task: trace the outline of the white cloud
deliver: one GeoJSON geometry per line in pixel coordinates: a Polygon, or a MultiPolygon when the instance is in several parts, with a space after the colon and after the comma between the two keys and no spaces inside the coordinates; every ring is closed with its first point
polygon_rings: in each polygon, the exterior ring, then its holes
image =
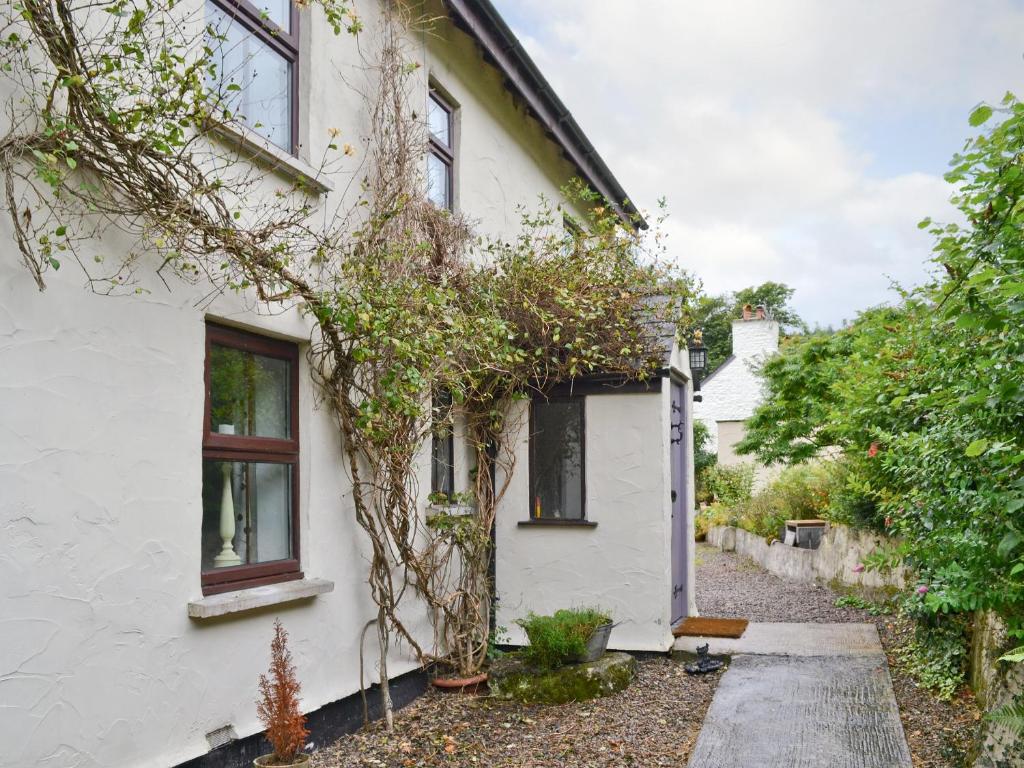
{"type": "Polygon", "coordinates": [[[923,216],[953,217],[941,173],[946,159],[959,147],[944,138],[952,130],[967,134],[966,114],[977,101],[997,98],[1024,79],[1024,9],[1007,0],[859,1],[736,0],[728,2],[561,0],[505,0],[497,5],[508,13],[530,52],[635,201],[650,208],[659,196],[667,196],[672,214],[667,227],[670,251],[703,278],[710,291],[734,289],[772,278],[797,287],[796,304],[811,322],[835,323],[887,298],[890,278],[909,284],[921,280],[932,242],[915,226],[923,216]],[[944,149],[927,167],[906,167],[905,158],[930,141],[944,149]]]}

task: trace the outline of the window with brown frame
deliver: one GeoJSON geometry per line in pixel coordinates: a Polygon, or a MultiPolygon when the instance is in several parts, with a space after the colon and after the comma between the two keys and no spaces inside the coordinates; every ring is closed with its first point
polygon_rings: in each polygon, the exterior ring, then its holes
{"type": "Polygon", "coordinates": [[[296,5],[290,0],[260,0],[259,7],[245,0],[206,0],[208,44],[213,52],[208,81],[211,91],[210,97],[225,120],[237,119],[257,133],[291,154],[297,153],[299,65],[299,25],[296,5]]]}
{"type": "Polygon", "coordinates": [[[300,578],[299,503],[298,345],[290,343],[208,323],[206,331],[205,408],[203,437],[201,562],[203,594],[209,594],[300,578]]]}
{"type": "Polygon", "coordinates": [[[585,447],[584,398],[577,397],[565,399],[534,399],[531,405],[529,448],[530,497],[531,501],[530,518],[536,520],[585,521],[585,447]]]}
{"type": "Polygon", "coordinates": [[[454,173],[455,159],[453,107],[435,88],[431,87],[428,98],[427,113],[427,124],[429,143],[429,150],[427,158],[427,195],[429,200],[440,209],[454,210],[454,173]]]}

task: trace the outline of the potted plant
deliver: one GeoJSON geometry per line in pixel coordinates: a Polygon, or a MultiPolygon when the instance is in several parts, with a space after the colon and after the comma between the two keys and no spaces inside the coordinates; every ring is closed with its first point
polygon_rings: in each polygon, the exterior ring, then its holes
{"type": "Polygon", "coordinates": [[[583,663],[597,660],[606,650],[610,632],[614,625],[608,613],[597,608],[560,609],[552,615],[541,616],[531,613],[525,618],[516,622],[526,633],[530,643],[522,651],[525,660],[542,669],[553,669],[571,663],[583,663]]]}
{"type": "Polygon", "coordinates": [[[470,492],[455,492],[451,493],[440,491],[435,491],[428,495],[428,501],[427,514],[428,518],[440,515],[459,516],[469,516],[475,512],[475,495],[470,492]]]}
{"type": "Polygon", "coordinates": [[[255,768],[294,768],[308,765],[311,756],[303,751],[308,733],[305,727],[305,718],[299,706],[298,694],[300,687],[287,643],[287,634],[279,620],[275,620],[275,633],[271,645],[271,664],[267,675],[261,675],[259,679],[259,697],[257,701],[257,715],[266,728],[265,736],[275,750],[270,754],[259,757],[254,762],[255,768]]]}

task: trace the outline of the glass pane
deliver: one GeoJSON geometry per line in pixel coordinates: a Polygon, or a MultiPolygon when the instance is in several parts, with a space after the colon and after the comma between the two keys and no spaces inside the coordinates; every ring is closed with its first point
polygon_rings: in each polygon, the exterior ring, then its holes
{"type": "Polygon", "coordinates": [[[433,137],[447,147],[451,147],[451,136],[450,113],[447,108],[431,95],[428,101],[428,110],[427,114],[428,129],[433,137]]]}
{"type": "Polygon", "coordinates": [[[291,509],[292,491],[292,465],[257,462],[235,462],[203,459],[203,493],[202,552],[201,561],[204,572],[239,565],[261,563],[292,557],[291,509]]]}
{"type": "Polygon", "coordinates": [[[268,20],[285,32],[290,32],[290,8],[291,4],[290,0],[256,0],[254,4],[268,20]]]}
{"type": "Polygon", "coordinates": [[[290,361],[257,354],[212,343],[210,355],[210,421],[212,433],[282,438],[291,438],[290,381],[290,361]]]}
{"type": "Polygon", "coordinates": [[[454,454],[454,438],[450,419],[452,402],[450,393],[444,392],[435,396],[433,404],[434,414],[434,420],[432,436],[432,482],[431,489],[433,493],[453,494],[453,484],[454,454]]]}
{"type": "Polygon", "coordinates": [[[450,185],[449,181],[451,169],[445,160],[430,152],[428,156],[427,181],[427,198],[438,208],[447,209],[451,208],[449,195],[450,185]]]}
{"type": "Polygon", "coordinates": [[[213,53],[211,60],[214,70],[208,78],[212,99],[226,117],[237,119],[278,146],[290,152],[292,142],[291,129],[292,79],[290,62],[208,0],[207,5],[207,22],[215,31],[208,41],[213,53]]]}
{"type": "Polygon", "coordinates": [[[583,400],[533,403],[533,431],[530,437],[531,461],[531,513],[534,517],[558,519],[583,519],[583,400]]]}
{"type": "Polygon", "coordinates": [[[452,483],[453,461],[453,437],[450,433],[446,435],[434,434],[432,448],[432,492],[451,495],[453,491],[452,483]]]}

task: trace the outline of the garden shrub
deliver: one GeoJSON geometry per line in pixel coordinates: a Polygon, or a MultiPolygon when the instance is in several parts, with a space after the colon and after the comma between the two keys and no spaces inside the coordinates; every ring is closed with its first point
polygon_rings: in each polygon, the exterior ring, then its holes
{"type": "Polygon", "coordinates": [[[859,465],[861,461],[859,457],[845,456],[839,459],[829,462],[830,477],[830,494],[828,508],[824,516],[832,522],[843,524],[853,528],[881,533],[886,531],[884,523],[885,515],[879,508],[873,493],[864,468],[859,465]]]}
{"type": "Polygon", "coordinates": [[[713,515],[706,516],[706,525],[732,524],[766,539],[778,538],[786,521],[796,519],[829,518],[828,514],[833,478],[833,469],[827,464],[793,466],[786,469],[766,488],[733,504],[727,511],[718,511],[713,515]]]}
{"type": "Polygon", "coordinates": [[[942,699],[951,699],[964,682],[969,655],[968,638],[968,620],[961,614],[935,616],[917,616],[913,639],[896,651],[897,663],[907,671],[921,687],[931,690],[942,699]]]}
{"type": "Polygon", "coordinates": [[[717,464],[708,468],[704,475],[705,492],[715,501],[728,506],[732,506],[747,500],[751,497],[754,475],[754,468],[752,464],[743,464],[731,466],[717,464]]]}
{"type": "Polygon", "coordinates": [[[527,617],[516,622],[527,634],[530,644],[521,650],[522,656],[528,663],[545,670],[554,669],[577,660],[584,654],[588,640],[596,628],[611,621],[611,617],[604,611],[595,608],[560,609],[552,615],[537,615],[531,612],[527,617]]]}
{"type": "Polygon", "coordinates": [[[709,428],[704,422],[698,420],[693,422],[694,467],[696,490],[696,498],[699,503],[711,503],[713,500],[706,489],[706,473],[717,464],[717,455],[710,447],[711,440],[709,428]]]}
{"type": "Polygon", "coordinates": [[[735,513],[732,508],[719,503],[715,503],[698,511],[695,516],[695,536],[698,541],[706,538],[708,531],[713,527],[735,525],[737,521],[735,513]]]}

